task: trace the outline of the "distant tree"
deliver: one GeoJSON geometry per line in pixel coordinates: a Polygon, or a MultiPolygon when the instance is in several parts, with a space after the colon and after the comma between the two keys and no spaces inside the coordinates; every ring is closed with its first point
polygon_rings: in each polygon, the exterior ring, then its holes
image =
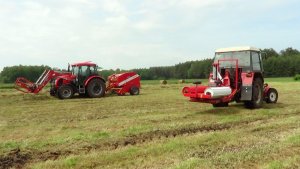
{"type": "Polygon", "coordinates": [[[175,66],[175,78],[182,79],[187,79],[188,77],[188,71],[190,68],[193,62],[186,62],[184,63],[180,63],[176,65],[175,66]]]}
{"type": "Polygon", "coordinates": [[[4,67],[4,68],[0,74],[0,81],[4,83],[13,83],[19,77],[24,77],[31,81],[36,81],[46,68],[47,69],[51,69],[49,68],[51,67],[42,65],[43,66],[29,66],[17,65],[19,66],[4,67]]]}
{"type": "Polygon", "coordinates": [[[280,55],[272,48],[268,48],[261,50],[263,59],[264,60],[265,60],[272,57],[277,57],[280,55]]]}
{"type": "Polygon", "coordinates": [[[282,56],[290,56],[299,55],[300,53],[297,49],[294,49],[291,47],[287,48],[285,50],[281,50],[280,53],[282,56]]]}
{"type": "Polygon", "coordinates": [[[213,60],[211,59],[204,59],[206,60],[196,61],[191,64],[190,70],[189,68],[188,72],[188,78],[207,78],[211,70],[213,60]]]}
{"type": "Polygon", "coordinates": [[[103,78],[107,79],[108,76],[114,74],[116,71],[112,69],[108,69],[110,70],[103,70],[99,71],[99,73],[103,78]]]}

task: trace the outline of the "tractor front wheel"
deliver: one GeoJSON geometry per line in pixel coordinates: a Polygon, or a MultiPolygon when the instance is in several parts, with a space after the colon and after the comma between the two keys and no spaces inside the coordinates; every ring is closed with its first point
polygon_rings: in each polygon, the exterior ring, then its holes
{"type": "Polygon", "coordinates": [[[103,97],[105,93],[105,84],[102,80],[98,79],[94,79],[92,80],[88,83],[87,90],[89,97],[94,98],[103,97]]]}
{"type": "Polygon", "coordinates": [[[57,93],[55,89],[53,88],[51,88],[50,91],[50,95],[52,96],[56,96],[56,92],[57,93]]]}
{"type": "Polygon", "coordinates": [[[263,82],[261,78],[255,78],[253,82],[252,89],[252,100],[250,101],[246,101],[245,104],[246,107],[249,108],[253,109],[254,108],[260,108],[262,106],[263,100],[263,82]]]}
{"type": "Polygon", "coordinates": [[[59,98],[62,99],[68,99],[72,98],[74,94],[74,90],[73,90],[72,86],[68,85],[63,85],[59,87],[58,92],[58,94],[57,92],[59,98]]]}
{"type": "Polygon", "coordinates": [[[132,87],[131,87],[130,91],[130,95],[139,95],[139,88],[134,86],[132,87]]]}
{"type": "Polygon", "coordinates": [[[278,93],[276,89],[272,88],[270,88],[267,93],[267,95],[266,102],[269,103],[276,103],[278,99],[278,93]]]}

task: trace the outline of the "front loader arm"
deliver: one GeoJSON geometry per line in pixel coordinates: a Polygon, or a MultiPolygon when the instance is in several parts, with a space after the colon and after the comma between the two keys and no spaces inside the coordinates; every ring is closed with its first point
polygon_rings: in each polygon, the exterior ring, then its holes
{"type": "Polygon", "coordinates": [[[20,91],[26,93],[32,93],[36,94],[40,92],[49,82],[52,79],[58,76],[62,75],[62,73],[57,72],[53,70],[45,70],[41,76],[38,79],[35,83],[32,82],[23,77],[21,77],[17,78],[15,84],[15,88],[20,91]]]}

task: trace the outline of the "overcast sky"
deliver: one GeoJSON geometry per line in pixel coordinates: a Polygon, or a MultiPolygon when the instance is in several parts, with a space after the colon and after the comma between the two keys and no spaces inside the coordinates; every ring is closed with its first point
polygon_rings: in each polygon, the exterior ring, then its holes
{"type": "Polygon", "coordinates": [[[114,68],[121,68],[125,69],[172,65],[190,60],[196,60],[213,57],[214,50],[221,47],[249,45],[261,48],[273,48],[278,51],[288,47],[300,48],[300,1],[295,0],[161,0],[0,0],[0,71],[6,66],[19,65],[48,65],[54,67],[65,68],[69,62],[86,61],[93,61],[105,69],[114,68]]]}

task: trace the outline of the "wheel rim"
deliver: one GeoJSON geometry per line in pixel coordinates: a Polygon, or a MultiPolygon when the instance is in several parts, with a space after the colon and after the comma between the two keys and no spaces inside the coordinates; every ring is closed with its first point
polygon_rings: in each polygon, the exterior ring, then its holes
{"type": "Polygon", "coordinates": [[[271,92],[269,95],[269,99],[272,103],[273,102],[275,101],[277,97],[275,92],[271,92]]]}
{"type": "Polygon", "coordinates": [[[93,93],[96,95],[100,95],[102,91],[102,87],[98,84],[95,84],[93,88],[93,93]]]}
{"type": "Polygon", "coordinates": [[[133,92],[136,96],[138,93],[138,89],[136,88],[134,88],[133,92]]]}
{"type": "Polygon", "coordinates": [[[63,97],[67,98],[71,96],[72,92],[71,93],[71,89],[64,89],[62,93],[63,97]]]}
{"type": "Polygon", "coordinates": [[[131,93],[134,95],[138,95],[139,93],[139,89],[136,87],[132,87],[131,89],[131,93]]]}

